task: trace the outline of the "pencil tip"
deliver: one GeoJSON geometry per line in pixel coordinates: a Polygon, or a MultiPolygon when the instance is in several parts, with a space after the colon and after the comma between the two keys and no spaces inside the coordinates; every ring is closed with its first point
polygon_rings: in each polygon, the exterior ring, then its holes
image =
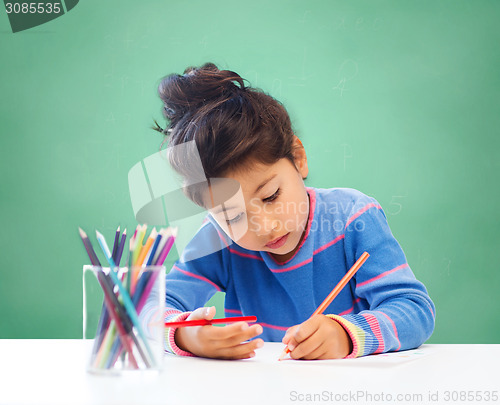
{"type": "Polygon", "coordinates": [[[79,231],[81,237],[87,237],[86,233],[84,232],[82,228],[78,227],[79,231]]]}
{"type": "Polygon", "coordinates": [[[285,357],[287,353],[286,347],[281,354],[278,359],[278,361],[282,361],[285,357]]]}

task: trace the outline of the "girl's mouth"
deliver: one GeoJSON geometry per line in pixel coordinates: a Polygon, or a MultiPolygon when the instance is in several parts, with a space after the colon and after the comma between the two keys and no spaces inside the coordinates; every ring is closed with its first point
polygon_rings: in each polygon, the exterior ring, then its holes
{"type": "Polygon", "coordinates": [[[285,235],[275,239],[267,243],[265,246],[271,249],[277,249],[283,246],[286,242],[290,233],[285,234],[285,235]]]}

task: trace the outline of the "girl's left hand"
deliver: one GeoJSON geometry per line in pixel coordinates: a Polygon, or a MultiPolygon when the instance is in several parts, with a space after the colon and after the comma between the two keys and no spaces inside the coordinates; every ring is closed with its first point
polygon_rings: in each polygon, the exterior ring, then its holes
{"type": "Polygon", "coordinates": [[[294,359],[305,359],[309,360],[316,359],[334,359],[343,358],[349,355],[352,351],[352,343],[350,337],[341,325],[334,320],[324,315],[316,315],[301,324],[289,328],[281,341],[287,345],[290,351],[290,357],[294,359]]]}

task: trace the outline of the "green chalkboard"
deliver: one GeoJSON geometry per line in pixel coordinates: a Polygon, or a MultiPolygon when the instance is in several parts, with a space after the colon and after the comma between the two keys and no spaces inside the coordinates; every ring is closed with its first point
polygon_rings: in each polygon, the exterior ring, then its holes
{"type": "MultiPolygon", "coordinates": [[[[0,139],[1,195],[0,338],[79,338],[82,334],[82,265],[89,263],[78,235],[78,225],[90,232],[97,228],[110,240],[118,224],[131,230],[137,225],[129,195],[128,170],[158,150],[162,138],[150,128],[154,119],[162,121],[161,106],[156,89],[162,76],[210,61],[241,74],[252,86],[261,88],[283,102],[308,153],[310,172],[306,185],[318,187],[352,187],[374,197],[382,204],[393,232],[403,248],[413,271],[426,285],[437,308],[437,326],[430,343],[500,343],[499,301],[500,269],[496,255],[499,247],[497,201],[500,197],[499,177],[500,79],[500,3],[496,1],[412,1],[256,0],[239,4],[232,1],[89,1],[74,3],[70,12],[39,26],[13,33],[6,12],[0,11],[0,139]]],[[[221,312],[224,298],[218,294],[213,301],[221,312]]]]}

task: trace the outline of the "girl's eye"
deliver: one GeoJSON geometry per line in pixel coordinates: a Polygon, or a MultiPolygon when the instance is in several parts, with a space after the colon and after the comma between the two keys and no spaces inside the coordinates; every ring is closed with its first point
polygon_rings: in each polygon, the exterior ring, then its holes
{"type": "Polygon", "coordinates": [[[228,225],[232,225],[240,221],[244,214],[242,212],[235,217],[229,220],[226,220],[226,221],[228,225]]]}
{"type": "Polygon", "coordinates": [[[271,202],[273,201],[279,196],[280,192],[280,188],[278,188],[274,194],[267,198],[263,199],[263,202],[271,202]]]}

